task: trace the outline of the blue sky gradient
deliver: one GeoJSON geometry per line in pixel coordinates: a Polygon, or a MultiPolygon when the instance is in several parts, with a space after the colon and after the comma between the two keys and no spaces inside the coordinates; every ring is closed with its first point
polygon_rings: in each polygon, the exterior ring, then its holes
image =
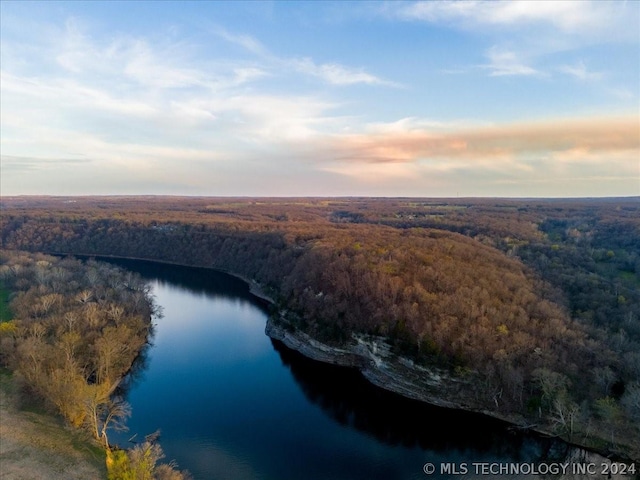
{"type": "Polygon", "coordinates": [[[0,145],[2,195],[37,194],[138,194],[292,196],[306,195],[439,196],[611,196],[640,194],[640,1],[586,2],[478,2],[27,2],[1,1],[0,145]]]}

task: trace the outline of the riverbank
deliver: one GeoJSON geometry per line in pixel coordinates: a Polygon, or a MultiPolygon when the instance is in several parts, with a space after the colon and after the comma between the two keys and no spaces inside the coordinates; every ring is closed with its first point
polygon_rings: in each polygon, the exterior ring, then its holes
{"type": "Polygon", "coordinates": [[[82,432],[65,427],[61,419],[22,402],[19,397],[15,377],[4,369],[0,374],[0,475],[3,480],[48,480],[56,478],[63,478],[69,480],[101,480],[107,477],[104,451],[95,447],[84,437],[82,432]]]}
{"type": "MultiPolygon", "coordinates": [[[[550,424],[533,424],[522,415],[515,413],[502,413],[486,402],[486,395],[476,395],[479,380],[471,370],[462,375],[454,375],[448,369],[418,365],[409,359],[392,355],[383,337],[354,336],[349,344],[338,346],[330,346],[288,326],[285,312],[279,319],[267,321],[266,334],[309,358],[331,364],[358,368],[368,381],[377,386],[406,397],[442,407],[486,415],[506,422],[518,429],[526,429],[548,436],[559,437],[550,424]]],[[[612,446],[608,439],[596,437],[599,432],[591,431],[589,436],[578,440],[578,435],[562,437],[567,443],[615,458],[640,460],[640,447],[636,439],[620,442],[621,437],[617,439],[618,445],[612,446]]],[[[263,301],[274,304],[274,300],[262,290],[260,284],[254,280],[220,268],[199,266],[175,262],[152,260],[144,258],[103,255],[88,255],[97,258],[118,258],[132,260],[150,261],[156,263],[209,269],[228,274],[245,282],[252,294],[263,301]]]]}
{"type": "Polygon", "coordinates": [[[47,479],[56,478],[94,480],[109,476],[115,478],[156,478],[156,475],[179,480],[186,477],[170,464],[158,464],[163,455],[159,444],[147,440],[126,451],[115,452],[111,462],[106,462],[109,449],[108,430],[128,418],[128,407],[123,400],[111,396],[150,342],[153,317],[157,311],[147,286],[141,278],[104,263],[81,261],[25,252],[3,250],[0,265],[7,290],[12,292],[11,311],[15,319],[2,323],[2,359],[10,369],[2,371],[1,464],[2,479],[47,479]],[[87,452],[95,462],[95,468],[87,470],[81,454],[87,452]],[[50,408],[61,416],[57,417],[43,408],[50,408]]]}
{"type": "Polygon", "coordinates": [[[405,397],[446,408],[459,409],[487,415],[515,424],[513,417],[509,419],[484,409],[468,395],[465,401],[460,401],[473,386],[472,381],[454,377],[442,368],[415,365],[411,360],[393,355],[383,338],[361,335],[353,335],[351,344],[343,347],[334,347],[315,340],[305,333],[287,328],[285,324],[269,318],[264,332],[270,337],[283,343],[288,347],[314,360],[341,366],[357,368],[368,381],[377,386],[405,397]]]}
{"type": "Polygon", "coordinates": [[[487,408],[473,396],[475,390],[472,373],[468,379],[452,376],[446,369],[417,365],[409,359],[393,355],[383,338],[361,335],[354,335],[351,344],[335,347],[319,342],[303,332],[288,328],[286,319],[281,316],[280,320],[268,319],[264,334],[311,359],[339,366],[357,368],[366,379],[376,386],[408,398],[424,402],[441,407],[466,411],[484,415],[503,421],[518,429],[528,430],[545,436],[562,438],[565,442],[610,459],[633,462],[640,467],[640,451],[637,445],[619,445],[624,451],[619,448],[613,450],[610,445],[603,448],[601,439],[594,436],[587,441],[578,441],[557,435],[545,426],[532,425],[522,416],[514,414],[505,415],[487,408]]]}
{"type": "Polygon", "coordinates": [[[123,256],[100,254],[77,254],[49,251],[44,251],[43,253],[56,256],[72,256],[80,258],[94,258],[98,260],[102,259],[125,260],[149,262],[166,265],[171,265],[181,267],[195,268],[215,271],[223,273],[236,278],[246,283],[249,288],[249,292],[254,296],[264,301],[269,304],[275,304],[275,300],[261,289],[259,284],[255,280],[225,269],[199,265],[146,258],[141,257],[123,256]]]}

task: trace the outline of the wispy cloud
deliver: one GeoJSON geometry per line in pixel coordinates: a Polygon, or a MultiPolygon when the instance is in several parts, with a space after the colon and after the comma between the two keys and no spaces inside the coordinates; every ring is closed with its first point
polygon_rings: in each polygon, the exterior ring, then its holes
{"type": "Polygon", "coordinates": [[[637,88],[635,93],[631,90],[626,88],[613,86],[606,89],[607,94],[615,98],[620,100],[627,101],[637,100],[640,92],[637,88]]]}
{"type": "Polygon", "coordinates": [[[212,32],[230,43],[238,45],[257,56],[264,62],[275,70],[294,72],[321,79],[326,83],[337,86],[347,86],[359,84],[369,85],[392,86],[396,87],[400,84],[379,77],[368,72],[363,68],[354,68],[334,62],[328,63],[318,63],[308,57],[302,58],[279,56],[274,54],[260,42],[250,35],[232,33],[220,26],[212,28],[212,32]]]}
{"type": "Polygon", "coordinates": [[[0,161],[2,165],[2,169],[5,173],[17,171],[19,172],[46,169],[53,170],[58,169],[62,166],[69,167],[77,167],[78,165],[90,163],[93,161],[85,158],[48,158],[26,157],[6,155],[0,155],[0,161]]]}
{"type": "MultiPolygon", "coordinates": [[[[8,41],[12,61],[3,62],[1,74],[3,134],[11,127],[11,135],[3,135],[3,150],[10,154],[29,144],[33,155],[65,156],[64,144],[74,149],[85,148],[101,158],[127,156],[131,162],[157,155],[159,159],[172,156],[180,160],[218,157],[219,152],[239,151],[255,148],[256,141],[267,145],[307,138],[323,131],[326,124],[340,125],[339,119],[329,114],[338,104],[312,94],[258,91],[244,88],[277,74],[275,67],[285,61],[202,61],[195,46],[185,42],[166,40],[154,43],[146,37],[116,34],[101,40],[91,35],[79,19],[70,19],[39,51],[8,41]],[[25,69],[19,59],[27,59],[25,63],[42,64],[53,58],[48,69],[36,72],[25,69]]],[[[375,81],[373,77],[338,67],[319,70],[336,83],[375,81]]],[[[252,37],[232,34],[220,28],[217,34],[260,55],[268,55],[267,50],[252,37]]]]}
{"type": "Polygon", "coordinates": [[[245,34],[234,33],[219,25],[217,25],[211,28],[211,32],[230,43],[237,45],[254,54],[264,57],[268,57],[272,55],[267,48],[258,40],[253,36],[245,34]]]}
{"type": "MultiPolygon", "coordinates": [[[[65,18],[58,12],[55,20],[28,17],[28,29],[2,16],[1,109],[2,184],[3,192],[140,192],[186,192],[238,194],[447,194],[458,184],[479,185],[466,193],[487,194],[487,185],[525,185],[527,181],[556,185],[555,190],[536,190],[544,194],[557,192],[569,178],[580,178],[586,192],[604,178],[610,191],[630,192],[637,186],[638,117],[613,118],[605,112],[632,112],[639,93],[632,79],[637,67],[621,68],[619,58],[601,60],[604,48],[628,22],[620,19],[621,4],[578,2],[437,2],[364,4],[356,9],[384,8],[389,19],[416,22],[411,26],[368,18],[369,24],[350,24],[353,14],[324,27],[341,35],[332,47],[317,48],[319,39],[297,25],[285,36],[262,29],[262,37],[233,15],[223,15],[225,27],[212,27],[199,18],[174,27],[174,19],[119,30],[117,17],[65,18]],[[573,99],[584,99],[584,110],[603,117],[508,124],[509,118],[525,118],[532,104],[537,118],[557,118],[561,110],[572,116],[573,99]],[[399,37],[374,55],[360,35],[371,34],[380,24],[399,37]],[[424,31],[426,40],[436,33],[428,23],[449,29],[451,43],[423,44],[414,40],[424,31]],[[454,62],[461,57],[458,72],[466,74],[453,79],[436,75],[454,62]],[[567,86],[576,88],[560,106],[550,105],[545,94],[561,100],[567,86]],[[492,110],[485,107],[506,98],[515,102],[492,110]],[[278,51],[270,45],[283,45],[294,37],[301,42],[278,51]],[[553,82],[563,76],[577,81],[553,82]],[[334,46],[345,41],[345,53],[334,46]],[[592,29],[596,40],[582,33],[592,29]],[[593,40],[598,49],[584,47],[593,40]],[[614,27],[603,25],[612,18],[614,27]]],[[[615,53],[624,58],[630,46],[616,45],[615,53]]],[[[275,18],[273,25],[287,25],[294,17],[275,18]]],[[[380,47],[380,36],[367,39],[380,47]]]]}
{"type": "MultiPolygon", "coordinates": [[[[636,2],[616,2],[559,0],[551,1],[522,0],[500,1],[459,0],[442,0],[414,2],[389,2],[376,9],[387,18],[403,21],[423,22],[466,32],[489,41],[494,45],[486,53],[490,63],[479,66],[489,72],[489,76],[535,76],[546,77],[558,72],[573,76],[581,80],[598,80],[605,73],[588,71],[582,62],[577,61],[572,64],[554,65],[554,55],[560,52],[577,51],[587,46],[605,43],[638,43],[637,24],[640,14],[640,5],[636,2]]],[[[444,73],[472,73],[478,65],[464,65],[442,69],[444,73]]],[[[486,49],[480,40],[477,48],[486,49]]]]}
{"type": "Polygon", "coordinates": [[[382,79],[361,69],[352,69],[336,63],[322,64],[317,64],[307,57],[303,59],[293,60],[288,61],[297,71],[311,76],[317,77],[333,85],[349,85],[360,84],[375,85],[400,86],[396,83],[382,79]]]}
{"type": "Polygon", "coordinates": [[[596,35],[605,32],[617,37],[621,35],[630,36],[630,32],[616,32],[616,24],[623,22],[631,9],[626,7],[622,2],[556,0],[552,2],[544,2],[528,0],[517,0],[497,2],[491,2],[476,0],[443,0],[441,1],[407,2],[388,2],[381,9],[384,15],[404,20],[443,23],[464,29],[513,28],[520,28],[524,26],[547,26],[568,34],[583,34],[589,32],[596,35]]]}
{"type": "MultiPolygon", "coordinates": [[[[105,111],[135,117],[148,117],[157,113],[157,107],[141,99],[137,99],[127,96],[115,96],[107,90],[86,82],[82,82],[72,78],[64,77],[37,78],[13,75],[0,70],[3,92],[16,97],[20,96],[30,99],[23,106],[33,105],[36,100],[40,101],[41,114],[45,114],[47,107],[68,111],[75,108],[89,108],[94,111],[105,111]]],[[[9,108],[14,102],[7,100],[4,104],[8,106],[4,116],[8,118],[12,115],[13,109],[9,108]]],[[[28,109],[22,108],[22,112],[28,109]]]]}
{"type": "Polygon", "coordinates": [[[588,69],[583,61],[580,61],[576,63],[571,65],[562,65],[557,68],[560,72],[573,77],[581,81],[594,81],[602,79],[605,75],[601,72],[595,72],[588,69]]]}
{"type": "Polygon", "coordinates": [[[489,76],[524,76],[541,75],[541,72],[526,64],[522,58],[519,58],[518,54],[512,51],[503,50],[494,46],[486,53],[489,60],[489,64],[481,65],[480,67],[489,71],[489,76]]]}

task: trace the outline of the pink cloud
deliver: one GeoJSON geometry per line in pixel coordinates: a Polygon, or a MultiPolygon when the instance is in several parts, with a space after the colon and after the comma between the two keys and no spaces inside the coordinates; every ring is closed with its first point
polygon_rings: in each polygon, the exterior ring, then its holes
{"type": "Polygon", "coordinates": [[[422,129],[407,129],[390,132],[336,136],[329,142],[328,153],[331,160],[343,160],[370,163],[410,163],[425,159],[474,159],[478,161],[511,160],[524,157],[553,155],[565,152],[582,152],[586,155],[628,152],[630,158],[640,158],[640,119],[634,116],[601,118],[554,120],[543,122],[476,127],[444,132],[434,132],[422,129]]]}

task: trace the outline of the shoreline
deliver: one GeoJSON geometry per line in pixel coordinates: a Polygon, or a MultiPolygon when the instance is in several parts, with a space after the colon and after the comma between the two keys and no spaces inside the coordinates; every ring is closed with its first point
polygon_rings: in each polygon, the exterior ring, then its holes
{"type": "Polygon", "coordinates": [[[436,367],[427,367],[415,365],[411,360],[403,357],[391,358],[386,344],[366,336],[353,335],[356,344],[348,348],[332,347],[312,338],[303,332],[291,331],[269,318],[265,330],[265,334],[308,358],[325,363],[357,369],[365,379],[375,386],[409,399],[415,400],[439,407],[487,416],[503,422],[512,428],[560,440],[566,444],[612,461],[620,461],[640,466],[640,459],[621,452],[608,449],[601,449],[591,445],[568,439],[544,428],[526,422],[525,418],[517,415],[504,415],[486,408],[464,395],[464,387],[470,387],[471,383],[451,376],[446,370],[436,367]]]}
{"type": "Polygon", "coordinates": [[[486,415],[522,428],[515,420],[485,409],[471,401],[467,403],[443,398],[443,392],[451,393],[460,392],[472,384],[471,382],[453,378],[444,368],[417,366],[411,360],[391,354],[389,346],[379,337],[360,335],[353,335],[354,344],[349,347],[332,347],[314,339],[305,333],[297,331],[292,332],[270,319],[266,323],[265,334],[310,359],[339,366],[355,368],[373,385],[404,397],[444,408],[460,410],[486,415]]]}
{"type": "MultiPolygon", "coordinates": [[[[367,381],[378,387],[405,397],[440,407],[464,411],[488,416],[506,423],[517,429],[527,430],[540,435],[557,438],[568,444],[610,459],[615,459],[640,465],[640,453],[637,459],[621,452],[605,449],[571,440],[536,425],[532,425],[523,417],[516,414],[504,415],[489,409],[473,400],[469,395],[464,395],[464,390],[470,388],[472,383],[459,378],[452,377],[446,370],[436,367],[426,367],[415,365],[413,361],[404,357],[397,357],[397,361],[389,361],[390,354],[389,347],[380,336],[376,338],[364,335],[354,335],[355,344],[341,348],[327,345],[298,330],[290,331],[281,324],[288,325],[285,315],[280,313],[281,322],[276,323],[273,318],[269,317],[265,326],[265,335],[280,342],[310,359],[339,366],[357,368],[367,381]],[[457,399],[452,401],[446,398],[457,399]]],[[[41,252],[47,254],[94,258],[121,259],[211,270],[229,275],[243,281],[247,286],[250,294],[262,301],[276,306],[275,300],[263,291],[259,283],[253,279],[221,268],[146,258],[99,254],[47,252],[41,252]]]]}
{"type": "Polygon", "coordinates": [[[104,258],[118,260],[116,259],[126,260],[147,262],[191,268],[195,268],[215,271],[216,272],[223,273],[236,278],[246,283],[249,289],[249,293],[258,298],[275,306],[275,300],[264,292],[256,281],[250,278],[228,270],[216,267],[197,265],[171,261],[138,257],[105,254],[73,253],[42,251],[40,253],[57,256],[67,256],[93,258],[97,259],[104,258]]]}

